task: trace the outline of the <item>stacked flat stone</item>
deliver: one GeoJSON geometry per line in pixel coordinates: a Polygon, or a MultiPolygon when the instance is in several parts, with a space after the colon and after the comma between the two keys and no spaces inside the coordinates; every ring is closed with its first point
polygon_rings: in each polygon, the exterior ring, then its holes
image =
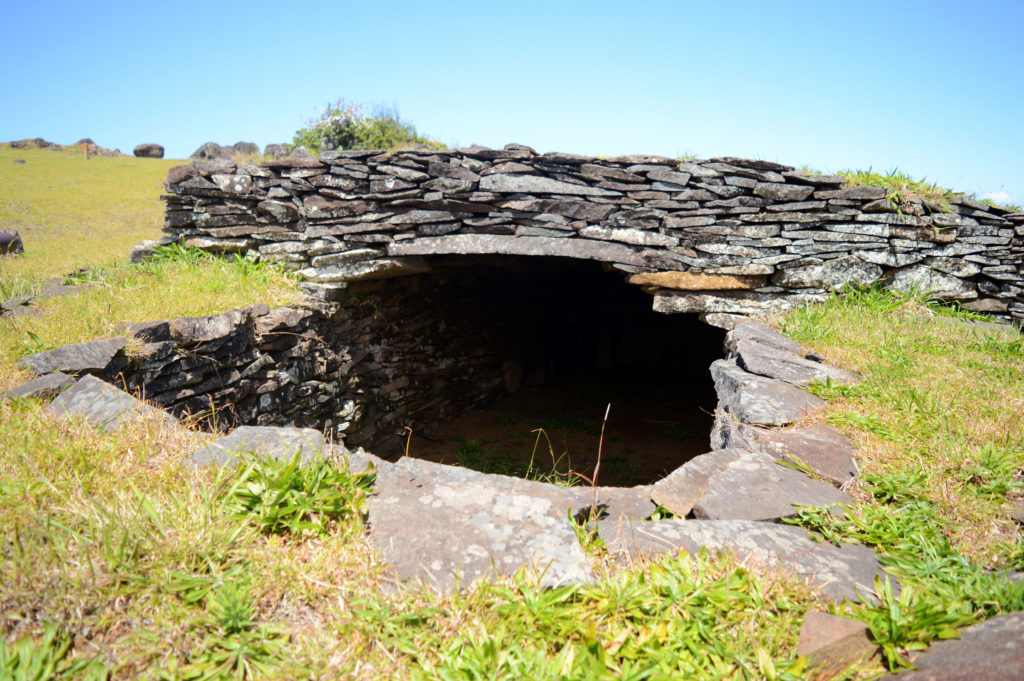
{"type": "Polygon", "coordinates": [[[239,167],[229,160],[200,161],[170,170],[167,181],[165,229],[175,240],[215,252],[243,253],[288,263],[302,273],[307,290],[330,299],[350,281],[423,272],[430,267],[424,256],[443,254],[499,254],[570,257],[603,261],[629,274],[630,281],[653,292],[656,311],[702,313],[709,323],[730,328],[741,315],[778,312],[821,297],[847,283],[866,284],[881,280],[893,288],[929,290],[936,297],[1006,318],[1024,319],[1024,215],[960,196],[943,205],[911,198],[897,206],[881,187],[844,187],[843,177],[809,174],[772,162],[730,158],[684,161],[654,156],[630,156],[605,159],[559,153],[538,154],[523,145],[509,145],[500,151],[476,147],[443,151],[331,151],[318,158],[298,157],[239,167]]]}

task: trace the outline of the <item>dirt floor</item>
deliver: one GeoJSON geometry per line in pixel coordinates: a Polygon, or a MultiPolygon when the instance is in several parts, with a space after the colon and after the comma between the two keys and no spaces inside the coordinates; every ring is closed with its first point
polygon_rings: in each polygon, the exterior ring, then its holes
{"type": "Polygon", "coordinates": [[[596,464],[603,416],[609,402],[611,406],[604,435],[598,485],[629,486],[654,482],[693,457],[708,451],[715,397],[709,379],[690,386],[649,380],[621,370],[617,373],[589,374],[533,387],[525,387],[505,399],[468,411],[453,421],[426,432],[415,432],[409,443],[409,455],[424,459],[467,467],[482,471],[555,481],[575,480],[577,484],[589,484],[596,464]]]}

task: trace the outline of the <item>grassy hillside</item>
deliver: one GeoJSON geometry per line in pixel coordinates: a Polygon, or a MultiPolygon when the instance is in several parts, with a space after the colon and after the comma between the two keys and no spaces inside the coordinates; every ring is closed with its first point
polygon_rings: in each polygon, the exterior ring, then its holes
{"type": "MultiPolygon", "coordinates": [[[[0,403],[0,678],[12,677],[27,664],[51,665],[56,678],[227,679],[231,678],[584,679],[805,679],[814,675],[795,650],[800,625],[809,609],[826,609],[863,620],[887,653],[836,678],[874,678],[928,641],[1002,611],[1024,609],[1024,584],[1012,585],[1000,573],[1024,567],[1024,543],[1008,509],[1021,499],[1024,462],[1024,342],[1018,331],[964,323],[950,310],[872,290],[847,293],[778,321],[783,331],[865,378],[859,387],[817,386],[832,405],[814,418],[836,424],[855,441],[865,465],[844,520],[806,508],[796,520],[824,538],[868,543],[904,582],[902,594],[883,593],[879,606],[828,605],[784,575],[744,568],[734,557],[672,557],[619,570],[608,564],[600,543],[583,536],[600,578],[594,586],[542,590],[527,573],[446,598],[418,588],[395,596],[381,593],[382,566],[367,545],[361,512],[367,479],[329,466],[304,469],[266,463],[248,471],[199,471],[180,462],[204,435],[170,433],[156,423],[138,422],[113,434],[51,417],[33,399],[0,403]],[[329,499],[343,500],[334,511],[304,512],[329,499]],[[298,519],[316,521],[311,529],[297,528],[298,519]],[[288,504],[275,495],[288,490],[288,504]]],[[[138,267],[116,261],[160,219],[141,218],[160,189],[122,177],[136,189],[123,217],[94,197],[113,193],[91,191],[84,214],[107,215],[122,227],[62,264],[46,266],[43,259],[0,263],[26,277],[40,278],[84,264],[104,265],[91,277],[97,289],[43,306],[43,316],[0,321],[0,383],[16,381],[13,359],[37,347],[96,337],[118,321],[210,312],[252,302],[287,300],[295,291],[278,271],[186,254],[138,267]]],[[[40,213],[26,248],[87,220],[67,194],[58,202],[35,185],[32,203],[0,186],[5,201],[40,213]]],[[[90,176],[94,162],[54,156],[53,177],[90,176]]],[[[52,183],[55,193],[78,181],[52,183]]]]}
{"type": "Polygon", "coordinates": [[[167,170],[183,162],[168,159],[92,156],[87,160],[81,152],[71,150],[57,151],[36,148],[15,149],[0,143],[0,228],[22,234],[26,249],[22,258],[0,260],[0,287],[10,287],[15,278],[34,280],[60,275],[77,267],[106,265],[127,257],[130,247],[140,240],[158,238],[162,225],[162,205],[159,200],[167,170]]]}

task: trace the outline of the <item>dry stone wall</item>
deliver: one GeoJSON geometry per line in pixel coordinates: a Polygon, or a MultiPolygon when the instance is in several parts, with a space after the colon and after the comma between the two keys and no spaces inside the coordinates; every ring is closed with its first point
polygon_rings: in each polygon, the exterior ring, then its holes
{"type": "Polygon", "coordinates": [[[709,323],[730,328],[740,316],[777,311],[822,298],[830,288],[881,281],[897,289],[918,288],[1005,319],[1024,320],[1024,215],[959,196],[943,206],[926,200],[888,196],[883,189],[868,186],[844,187],[842,177],[807,174],[777,163],[731,158],[683,161],[653,156],[596,158],[557,153],[539,154],[520,144],[498,150],[473,148],[444,151],[332,151],[317,159],[299,156],[240,167],[223,158],[171,169],[167,179],[165,238],[209,250],[287,262],[301,273],[308,291],[327,299],[338,299],[348,282],[421,273],[431,269],[431,256],[443,254],[493,254],[567,257],[603,261],[652,293],[656,311],[701,313],[709,323]]]}

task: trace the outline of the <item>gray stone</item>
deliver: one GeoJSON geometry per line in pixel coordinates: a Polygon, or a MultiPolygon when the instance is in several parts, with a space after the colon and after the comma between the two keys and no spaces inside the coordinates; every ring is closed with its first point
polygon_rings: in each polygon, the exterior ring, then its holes
{"type": "Polygon", "coordinates": [[[298,274],[311,281],[319,283],[354,281],[373,279],[383,279],[418,274],[430,271],[430,267],[422,257],[399,257],[397,258],[383,258],[308,268],[299,270],[298,274]]]}
{"type": "Polygon", "coordinates": [[[165,151],[163,146],[153,143],[144,143],[136,146],[133,150],[133,154],[135,157],[148,158],[163,158],[165,151]]]}
{"type": "Polygon", "coordinates": [[[836,190],[819,190],[814,192],[814,199],[863,200],[872,201],[886,198],[886,192],[883,188],[866,186],[857,186],[849,188],[836,190]]]}
{"type": "Polygon", "coordinates": [[[642,230],[634,228],[614,228],[594,225],[590,225],[578,231],[581,237],[594,239],[615,241],[642,246],[676,246],[679,242],[678,238],[652,231],[642,230]]]}
{"type": "Polygon", "coordinates": [[[694,458],[654,485],[652,493],[654,501],[681,517],[691,513],[697,518],[720,519],[774,520],[795,515],[795,504],[823,506],[852,503],[853,499],[830,485],[810,478],[795,470],[780,465],[776,459],[765,453],[726,448],[705,454],[694,458]]]}
{"type": "Polygon", "coordinates": [[[47,413],[76,419],[81,418],[106,431],[114,430],[127,421],[135,418],[152,419],[162,423],[169,427],[179,427],[178,421],[171,415],[144,402],[93,376],[88,375],[79,379],[71,386],[58,395],[45,409],[47,413]]]}
{"type": "Polygon", "coordinates": [[[919,262],[924,259],[925,255],[918,253],[898,253],[887,251],[861,250],[853,254],[858,258],[866,262],[882,265],[889,267],[901,267],[919,262]]]}
{"type": "Polygon", "coordinates": [[[882,277],[883,271],[878,265],[866,262],[854,256],[828,260],[822,263],[786,269],[776,275],[773,279],[774,284],[791,288],[820,288],[837,290],[848,284],[860,286],[869,285],[882,277]]]}
{"type": "Polygon", "coordinates": [[[876,576],[885,576],[873,551],[862,545],[847,544],[837,547],[829,543],[815,543],[802,528],[748,520],[672,520],[646,522],[606,521],[599,523],[599,532],[612,556],[622,561],[660,554],[674,554],[681,550],[694,555],[704,547],[712,553],[729,553],[745,564],[770,569],[779,567],[809,582],[830,599],[874,600],[874,581],[876,576]]]}
{"type": "Polygon", "coordinates": [[[191,154],[189,158],[202,160],[217,159],[230,159],[233,151],[231,147],[225,148],[214,142],[207,142],[199,147],[196,151],[191,154]]]}
{"type": "Polygon", "coordinates": [[[803,388],[814,382],[823,383],[829,380],[841,384],[854,384],[859,382],[855,375],[847,371],[807,359],[752,340],[741,339],[733,343],[738,365],[750,373],[775,379],[803,388]]]}
{"type": "Polygon", "coordinates": [[[734,361],[717,360],[711,364],[711,371],[719,401],[719,407],[742,423],[753,425],[781,426],[786,425],[825,405],[823,400],[783,382],[751,374],[738,367],[734,361]]]}
{"type": "Polygon", "coordinates": [[[0,394],[0,401],[11,399],[25,398],[50,399],[75,382],[75,378],[59,371],[56,371],[39,377],[0,394]]]}
{"type": "Polygon", "coordinates": [[[289,223],[297,221],[301,217],[301,213],[298,207],[294,203],[272,200],[265,200],[257,204],[257,209],[259,213],[268,215],[279,223],[289,223]]]}
{"type": "Polygon", "coordinates": [[[801,357],[808,357],[809,349],[796,341],[782,335],[771,327],[759,322],[751,321],[746,321],[736,326],[726,337],[726,348],[730,351],[735,351],[736,343],[741,340],[749,340],[801,357]]]}
{"type": "Polygon", "coordinates": [[[565,488],[572,510],[578,519],[585,521],[589,518],[589,512],[596,500],[600,518],[617,520],[622,518],[640,520],[648,519],[656,510],[656,506],[652,499],[652,484],[633,487],[590,487],[580,486],[565,488]]]}
{"type": "Polygon", "coordinates": [[[117,337],[76,344],[67,345],[51,350],[24,356],[15,363],[19,366],[28,369],[37,375],[46,374],[59,370],[73,373],[90,372],[100,372],[107,368],[124,346],[128,344],[128,338],[117,337]]]}
{"type": "Polygon", "coordinates": [[[249,320],[249,314],[242,310],[233,310],[219,314],[201,317],[181,317],[169,322],[169,329],[170,339],[183,344],[207,342],[223,338],[238,330],[249,320]]]}
{"type": "Polygon", "coordinates": [[[608,197],[619,196],[618,192],[598,188],[587,185],[578,185],[535,175],[507,174],[496,174],[481,178],[479,185],[480,191],[488,191],[508,193],[534,193],[608,197]]]}
{"type": "Polygon", "coordinates": [[[743,446],[764,452],[776,459],[805,465],[817,475],[838,487],[850,483],[857,476],[856,451],[847,438],[830,425],[817,424],[802,428],[779,430],[736,424],[743,446]]]}
{"type": "Polygon", "coordinates": [[[205,445],[195,451],[189,456],[188,461],[198,466],[217,465],[221,466],[237,464],[242,457],[251,456],[257,459],[271,459],[288,460],[298,453],[301,462],[308,463],[322,456],[325,444],[325,438],[319,431],[307,428],[256,426],[240,426],[229,434],[205,445]]]}
{"type": "MultiPolygon", "coordinates": [[[[785,312],[798,306],[813,302],[820,302],[826,298],[826,294],[806,294],[802,293],[785,296],[748,292],[737,293],[721,292],[713,294],[701,293],[685,293],[660,290],[655,293],[653,309],[658,312],[669,313],[718,313],[744,315],[758,315],[771,316],[785,312]]],[[[756,270],[745,268],[741,273],[755,273],[756,270]]]]}
{"type": "Polygon", "coordinates": [[[912,658],[912,662],[917,668],[912,671],[884,677],[886,681],[1018,681],[1024,677],[1024,612],[998,614],[990,619],[962,630],[959,638],[934,642],[928,649],[912,658]]]}
{"type": "Polygon", "coordinates": [[[894,272],[887,276],[887,287],[898,291],[907,292],[917,291],[939,299],[952,300],[970,300],[978,297],[977,292],[971,284],[953,276],[942,273],[923,265],[919,265],[911,268],[894,272]]]}
{"type": "Polygon", "coordinates": [[[369,500],[370,541],[393,575],[401,579],[419,579],[445,593],[495,575],[510,575],[522,568],[533,568],[544,586],[592,582],[593,573],[566,514],[566,492],[540,483],[407,459],[378,470],[375,489],[369,500]]]}
{"type": "Polygon", "coordinates": [[[393,255],[474,254],[494,253],[512,255],[557,256],[596,260],[641,266],[651,264],[642,254],[628,247],[616,243],[584,240],[537,237],[520,237],[500,235],[468,235],[461,235],[417,238],[388,245],[388,254],[393,255]]]}
{"type": "Polygon", "coordinates": [[[814,188],[810,186],[758,182],[753,189],[753,194],[777,201],[794,202],[802,202],[814,192],[814,188]]]}

